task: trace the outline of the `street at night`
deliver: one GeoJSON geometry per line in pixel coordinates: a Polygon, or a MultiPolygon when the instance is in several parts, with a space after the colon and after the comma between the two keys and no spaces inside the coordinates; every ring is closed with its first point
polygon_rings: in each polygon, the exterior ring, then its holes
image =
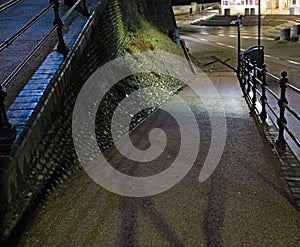
{"type": "Polygon", "coordinates": [[[11,247],[80,247],[131,247],[135,246],[150,247],[178,246],[183,247],[257,247],[274,246],[295,247],[300,245],[300,25],[300,0],[265,1],[223,0],[219,2],[174,0],[106,0],[100,1],[68,0],[62,1],[0,0],[0,56],[1,60],[0,117],[0,246],[11,247]]]}

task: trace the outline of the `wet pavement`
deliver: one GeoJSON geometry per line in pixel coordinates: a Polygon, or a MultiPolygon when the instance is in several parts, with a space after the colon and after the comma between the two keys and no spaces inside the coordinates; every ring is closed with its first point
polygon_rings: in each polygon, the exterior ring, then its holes
{"type": "MultiPolygon", "coordinates": [[[[194,165],[182,181],[170,189],[160,194],[148,197],[134,198],[120,196],[103,189],[97,185],[83,172],[63,185],[51,195],[32,220],[22,237],[19,246],[289,246],[294,247],[300,244],[300,216],[294,205],[292,197],[269,144],[259,131],[242,96],[235,74],[228,72],[216,72],[208,75],[224,103],[227,128],[226,143],[222,157],[214,173],[204,183],[199,183],[199,175],[210,148],[211,132],[210,121],[206,107],[188,86],[177,94],[191,107],[200,127],[200,149],[194,165]]],[[[172,117],[164,111],[158,110],[131,133],[132,139],[138,148],[144,149],[148,148],[147,133],[156,126],[169,132],[170,144],[152,166],[146,166],[146,174],[152,174],[169,166],[177,155],[181,140],[176,123],[172,117]]],[[[131,174],[143,174],[143,168],[137,164],[130,165],[124,158],[117,156],[114,149],[110,149],[106,157],[114,156],[115,166],[129,168],[131,174]]],[[[183,115],[181,102],[175,97],[166,104],[183,115]]],[[[198,87],[204,90],[202,80],[198,78],[198,87]]]]}
{"type": "MultiPolygon", "coordinates": [[[[200,138],[200,149],[194,165],[181,182],[165,192],[154,196],[139,198],[123,197],[105,190],[94,183],[83,171],[72,179],[61,185],[38,210],[22,236],[18,246],[231,246],[300,246],[300,217],[279,166],[268,143],[259,131],[254,120],[249,113],[249,109],[244,100],[235,75],[231,72],[214,71],[208,74],[223,101],[227,126],[227,137],[223,155],[216,169],[210,178],[203,183],[199,183],[199,174],[210,149],[211,131],[210,120],[205,106],[188,87],[178,93],[190,105],[199,126],[200,138]]],[[[153,174],[169,166],[177,155],[181,140],[176,123],[172,117],[160,109],[131,133],[137,147],[145,150],[148,146],[148,130],[158,127],[169,132],[170,143],[165,152],[156,162],[145,171],[138,165],[129,166],[131,174],[153,174]]],[[[182,109],[181,102],[174,98],[166,104],[180,113],[182,109]]],[[[116,156],[116,166],[127,167],[128,161],[116,156]]],[[[107,155],[115,153],[115,149],[109,149],[107,155]]],[[[203,86],[199,78],[199,88],[203,91],[203,86]]]]}
{"type": "MultiPolygon", "coordinates": [[[[183,33],[182,38],[189,41],[189,48],[193,50],[193,54],[197,57],[200,62],[199,66],[206,71],[212,71],[219,70],[221,66],[226,71],[231,70],[220,63],[215,63],[205,66],[214,60],[210,57],[213,55],[222,60],[231,59],[227,62],[235,68],[237,65],[237,38],[236,27],[207,27],[181,26],[183,33]]],[[[299,75],[299,66],[300,62],[299,57],[299,51],[300,43],[292,41],[282,41],[268,40],[266,35],[263,31],[262,36],[262,45],[264,46],[265,56],[265,63],[267,66],[267,71],[279,78],[282,71],[287,71],[290,84],[300,89],[300,83],[298,79],[299,75]]],[[[242,46],[243,51],[252,46],[257,45],[257,27],[241,27],[242,46]]],[[[286,116],[289,128],[294,132],[295,135],[299,140],[300,136],[300,126],[298,120],[290,113],[286,111],[286,116]]],[[[300,112],[299,95],[288,88],[287,95],[289,106],[298,113],[300,112]]],[[[280,95],[280,90],[279,83],[267,76],[267,85],[278,95],[280,95]]],[[[277,113],[279,111],[279,107],[276,99],[271,94],[267,94],[267,98],[269,103],[277,113]]],[[[292,139],[286,134],[287,140],[294,153],[299,159],[300,155],[300,151],[292,139]]],[[[271,112],[269,116],[276,124],[276,119],[271,112]]]]}

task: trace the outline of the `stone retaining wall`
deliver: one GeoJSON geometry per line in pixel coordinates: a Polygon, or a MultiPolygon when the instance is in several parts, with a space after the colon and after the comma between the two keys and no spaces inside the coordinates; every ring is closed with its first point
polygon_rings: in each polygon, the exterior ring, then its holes
{"type": "MultiPolygon", "coordinates": [[[[0,215],[1,223],[0,228],[1,240],[4,244],[14,233],[18,234],[25,222],[28,209],[32,207],[50,192],[58,184],[69,177],[80,168],[77,160],[72,141],[71,121],[73,108],[77,95],[84,82],[99,66],[113,58],[126,52],[124,48],[129,39],[127,32],[131,24],[142,19],[147,19],[165,33],[174,30],[174,21],[171,11],[171,4],[169,0],[164,1],[116,0],[106,0],[101,2],[94,14],[88,21],[82,17],[77,18],[71,26],[66,38],[66,43],[72,48],[66,60],[54,50],[47,58],[8,110],[9,121],[17,127],[17,137],[10,154],[0,156],[1,167],[0,172],[1,183],[0,192],[0,215]]],[[[170,82],[170,88],[177,89],[179,84],[170,82]]],[[[160,78],[151,77],[147,80],[157,80],[158,87],[160,78]]]]}

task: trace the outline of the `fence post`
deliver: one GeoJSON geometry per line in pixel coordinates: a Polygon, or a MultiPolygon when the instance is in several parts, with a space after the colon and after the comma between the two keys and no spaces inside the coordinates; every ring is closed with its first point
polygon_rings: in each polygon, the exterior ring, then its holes
{"type": "Polygon", "coordinates": [[[53,10],[54,10],[55,19],[53,24],[56,25],[57,25],[58,43],[57,51],[65,56],[67,55],[68,51],[68,49],[64,41],[63,36],[62,30],[63,28],[63,23],[59,15],[59,4],[60,6],[59,0],[51,0],[51,2],[54,2],[53,10]]]}
{"type": "Polygon", "coordinates": [[[16,131],[15,127],[10,124],[8,120],[5,108],[4,100],[7,95],[6,91],[4,87],[0,86],[0,154],[6,154],[9,152],[11,144],[12,144],[16,137],[16,131]]]}
{"type": "Polygon", "coordinates": [[[266,85],[267,87],[266,80],[266,75],[267,69],[266,71],[266,66],[264,63],[262,66],[262,83],[261,87],[262,91],[262,95],[260,99],[261,99],[262,106],[262,110],[260,114],[261,121],[265,123],[267,117],[266,106],[267,99],[266,94],[266,85]]]}
{"type": "Polygon", "coordinates": [[[241,73],[241,81],[240,85],[241,87],[245,98],[247,98],[247,94],[248,80],[248,66],[247,59],[245,57],[241,57],[241,68],[242,66],[241,73]]]}
{"type": "Polygon", "coordinates": [[[286,98],[286,88],[287,88],[286,84],[289,83],[288,79],[286,78],[287,74],[286,70],[285,72],[284,70],[281,74],[282,77],[279,82],[281,90],[280,101],[279,99],[278,104],[280,109],[280,113],[279,118],[277,121],[277,122],[279,129],[278,139],[276,141],[277,146],[281,148],[285,148],[286,146],[286,142],[284,136],[284,125],[287,124],[287,121],[285,117],[285,104],[288,104],[288,102],[286,98]]]}
{"type": "Polygon", "coordinates": [[[257,99],[256,94],[256,90],[257,84],[256,80],[257,76],[257,66],[258,65],[254,64],[251,66],[252,74],[253,72],[252,77],[252,82],[253,84],[252,89],[253,95],[252,100],[252,104],[254,111],[256,108],[256,103],[257,99]]]}
{"type": "Polygon", "coordinates": [[[82,10],[83,8],[83,13],[82,14],[87,17],[89,17],[90,14],[87,7],[87,3],[86,0],[82,0],[83,7],[82,10]]]}
{"type": "Polygon", "coordinates": [[[246,93],[248,96],[251,90],[250,81],[250,75],[251,71],[250,73],[251,70],[250,59],[246,58],[246,65],[247,81],[247,86],[246,93]]]}
{"type": "Polygon", "coordinates": [[[247,65],[246,61],[244,57],[242,57],[242,81],[241,79],[243,86],[243,90],[244,94],[246,94],[246,90],[247,80],[246,82],[247,65]]]}

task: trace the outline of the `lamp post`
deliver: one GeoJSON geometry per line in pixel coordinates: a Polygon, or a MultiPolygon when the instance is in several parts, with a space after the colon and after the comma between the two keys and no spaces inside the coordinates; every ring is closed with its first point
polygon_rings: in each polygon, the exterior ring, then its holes
{"type": "Polygon", "coordinates": [[[240,78],[240,74],[241,58],[241,42],[240,31],[240,27],[241,21],[240,23],[241,18],[239,12],[238,14],[237,24],[238,26],[238,60],[237,73],[239,80],[240,78]]]}
{"type": "Polygon", "coordinates": [[[261,54],[262,56],[261,51],[261,0],[258,0],[258,52],[259,64],[262,65],[261,54]]]}

